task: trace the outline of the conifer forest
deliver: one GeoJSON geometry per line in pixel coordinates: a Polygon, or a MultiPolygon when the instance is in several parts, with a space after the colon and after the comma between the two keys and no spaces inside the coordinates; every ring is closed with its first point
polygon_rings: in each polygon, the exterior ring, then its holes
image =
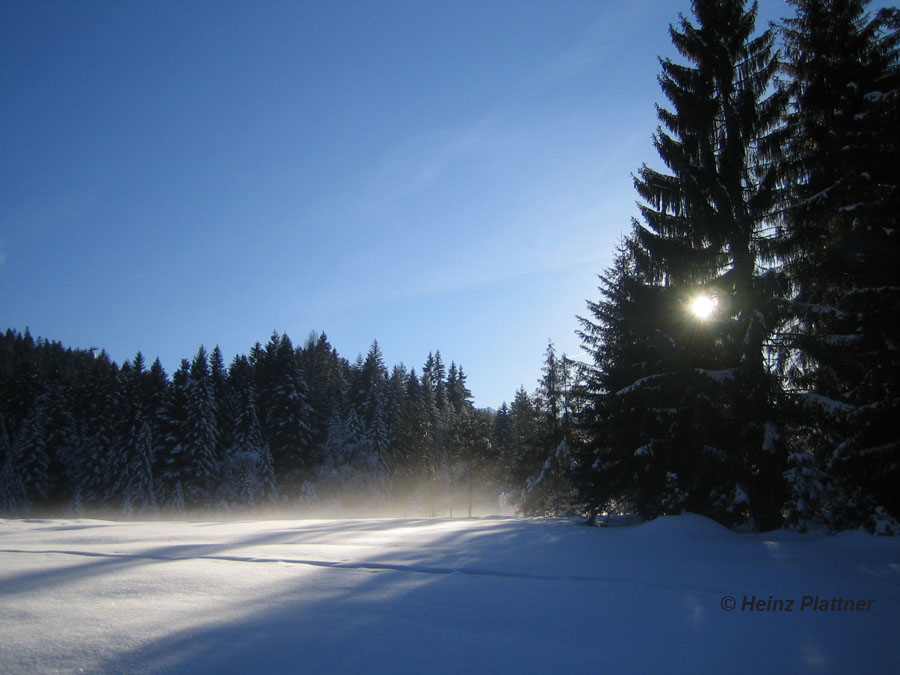
{"type": "Polygon", "coordinates": [[[872,9],[866,0],[788,0],[792,15],[771,26],[758,23],[756,3],[739,0],[693,0],[690,14],[674,16],[669,35],[679,58],[660,58],[658,128],[647,130],[658,155],[632,170],[638,216],[630,223],[596,223],[626,232],[590,300],[577,325],[586,358],[571,359],[549,344],[535,391],[518,390],[497,410],[475,408],[464,368],[435,349],[419,368],[386,364],[377,340],[353,361],[337,353],[325,334],[312,333],[302,345],[277,332],[226,364],[220,349],[200,347],[172,373],[140,354],[118,365],[102,349],[80,350],[11,327],[0,339],[0,516],[71,515],[145,519],[161,514],[260,516],[275,514],[465,516],[504,505],[526,515],[578,515],[595,524],[607,514],[666,515],[692,511],[737,529],[865,529],[882,534],[900,533],[900,23],[900,9],[872,9]]]}

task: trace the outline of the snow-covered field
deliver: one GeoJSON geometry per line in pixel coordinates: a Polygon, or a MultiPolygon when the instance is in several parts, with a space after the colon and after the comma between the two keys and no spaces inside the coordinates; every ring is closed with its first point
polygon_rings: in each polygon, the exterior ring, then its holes
{"type": "Polygon", "coordinates": [[[630,527],[588,528],[567,520],[533,520],[516,518],[120,523],[91,520],[0,520],[0,673],[79,672],[99,673],[202,672],[405,673],[898,672],[900,661],[900,538],[875,538],[857,531],[839,535],[737,534],[698,516],[684,515],[630,527]]]}

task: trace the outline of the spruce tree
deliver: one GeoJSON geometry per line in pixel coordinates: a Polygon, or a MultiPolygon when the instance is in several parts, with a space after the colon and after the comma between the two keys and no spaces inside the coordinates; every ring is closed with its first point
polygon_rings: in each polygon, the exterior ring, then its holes
{"type": "Polygon", "coordinates": [[[265,393],[265,436],[273,457],[280,494],[296,496],[303,482],[311,470],[312,452],[309,421],[311,412],[305,375],[289,338],[285,334],[280,338],[273,338],[266,350],[267,389],[265,393]]]}
{"type": "Polygon", "coordinates": [[[495,442],[502,457],[512,442],[512,423],[508,404],[504,401],[494,415],[492,434],[495,442]]]}
{"type": "Polygon", "coordinates": [[[181,483],[186,492],[185,497],[193,506],[209,506],[214,492],[217,460],[217,446],[219,431],[217,425],[217,410],[206,350],[201,345],[191,364],[187,382],[184,425],[184,448],[189,479],[181,483]]]}
{"type": "Polygon", "coordinates": [[[446,404],[446,389],[445,370],[440,350],[433,353],[429,352],[423,368],[423,381],[427,380],[430,387],[434,394],[435,404],[439,410],[443,410],[446,404]]]}
{"type": "Polygon", "coordinates": [[[752,517],[759,528],[775,527],[783,498],[779,488],[783,460],[780,452],[775,380],[766,367],[767,342],[778,321],[779,278],[765,267],[774,260],[769,231],[779,196],[778,153],[785,96],[773,86],[777,63],[772,30],[753,36],[758,5],[745,6],[741,0],[695,0],[692,5],[695,24],[684,16],[669,30],[672,41],[686,63],[662,59],[660,84],[671,108],[657,107],[661,125],[653,140],[668,173],[643,165],[634,180],[642,218],[628,241],[638,287],[630,290],[626,334],[631,333],[644,354],[623,366],[629,372],[618,389],[595,394],[622,399],[605,407],[604,425],[621,428],[642,414],[647,420],[619,442],[641,463],[635,480],[643,485],[647,516],[667,511],[673,502],[666,496],[675,492],[686,495],[685,506],[732,524],[752,517]],[[712,318],[691,317],[690,304],[703,292],[717,304],[712,318]]]}
{"type": "Polygon", "coordinates": [[[425,454],[428,434],[428,427],[425,421],[425,409],[421,396],[421,387],[415,369],[411,369],[405,376],[402,404],[396,412],[392,422],[392,443],[386,462],[394,484],[395,497],[403,501],[411,498],[414,485],[420,480],[419,459],[425,454]]]}
{"type": "MultiPolygon", "coordinates": [[[[16,497],[17,507],[26,509],[45,506],[52,484],[52,477],[50,473],[50,458],[47,452],[47,428],[46,423],[49,406],[49,395],[41,394],[35,402],[19,431],[12,446],[9,463],[11,471],[15,476],[16,482],[21,484],[21,491],[16,497]]],[[[12,484],[8,488],[12,493],[12,484]]]]}
{"type": "Polygon", "coordinates": [[[781,252],[795,288],[791,306],[793,321],[782,340],[782,359],[798,405],[798,430],[803,446],[787,475],[792,484],[811,472],[826,470],[836,482],[820,515],[838,529],[865,523],[876,529],[878,521],[900,515],[900,499],[895,488],[900,475],[900,447],[895,430],[900,406],[900,358],[896,347],[900,342],[900,273],[896,262],[900,253],[900,104],[900,72],[898,68],[898,10],[882,10],[874,18],[866,14],[867,0],[791,0],[798,14],[785,22],[787,88],[791,94],[790,193],[781,252]]]}
{"type": "Polygon", "coordinates": [[[231,434],[231,443],[224,459],[226,466],[223,479],[232,483],[221,487],[228,491],[229,498],[247,506],[272,503],[276,498],[275,476],[271,453],[264,439],[257,411],[257,398],[254,385],[252,368],[246,357],[235,357],[229,372],[229,378],[232,395],[231,407],[235,414],[231,434]]]}
{"type": "Polygon", "coordinates": [[[84,506],[91,507],[115,502],[120,486],[119,466],[116,453],[119,446],[120,419],[122,403],[122,384],[115,365],[102,353],[94,359],[84,385],[81,427],[83,441],[82,448],[75,468],[73,481],[74,491],[79,492],[84,506]]]}
{"type": "Polygon", "coordinates": [[[153,444],[151,427],[137,411],[127,436],[123,439],[127,452],[127,465],[123,482],[122,498],[122,511],[129,516],[137,509],[143,512],[153,512],[157,510],[153,473],[153,444]]]}
{"type": "Polygon", "coordinates": [[[456,363],[451,361],[450,368],[448,372],[447,385],[447,397],[449,402],[457,413],[472,406],[472,394],[466,385],[467,377],[461,364],[457,367],[456,363]]]}
{"type": "Polygon", "coordinates": [[[655,383],[663,379],[657,371],[659,344],[651,307],[659,298],[652,287],[642,282],[635,269],[631,248],[627,240],[619,244],[613,265],[600,277],[600,300],[588,302],[589,317],[579,317],[581,328],[578,333],[584,349],[591,357],[591,362],[582,365],[581,414],[578,420],[580,442],[575,449],[577,469],[574,479],[580,496],[581,507],[592,519],[601,511],[640,513],[651,517],[661,511],[659,499],[661,478],[646,459],[671,428],[671,419],[680,409],[654,407],[650,396],[656,394],[655,383]]]}
{"type": "Polygon", "coordinates": [[[521,507],[526,501],[529,481],[538,475],[547,455],[545,451],[540,414],[533,401],[524,388],[520,387],[516,392],[512,403],[509,407],[509,440],[502,457],[504,471],[511,486],[516,493],[515,500],[521,507]]]}
{"type": "Polygon", "coordinates": [[[230,444],[229,436],[234,414],[231,404],[232,400],[228,385],[228,376],[221,350],[217,344],[209,356],[210,379],[216,410],[216,425],[218,432],[217,455],[221,456],[227,449],[230,444]]]}
{"type": "Polygon", "coordinates": [[[340,358],[329,342],[326,335],[322,333],[317,337],[311,336],[303,352],[301,366],[306,376],[308,391],[308,403],[310,407],[310,441],[313,447],[318,447],[327,437],[329,419],[334,409],[342,409],[345,404],[348,385],[346,374],[346,361],[340,358]]]}
{"type": "Polygon", "coordinates": [[[4,415],[2,411],[0,411],[0,466],[1,468],[7,459],[10,453],[11,448],[4,415]]]}
{"type": "Polygon", "coordinates": [[[372,343],[361,370],[362,416],[368,435],[372,440],[377,451],[383,455],[387,453],[390,443],[390,422],[388,417],[387,400],[387,369],[377,340],[372,343]]]}
{"type": "Polygon", "coordinates": [[[171,425],[168,415],[170,408],[169,400],[172,393],[172,385],[158,357],[151,366],[146,381],[145,397],[143,401],[146,414],[146,420],[150,427],[152,443],[152,453],[153,460],[152,473],[154,477],[154,492],[158,504],[166,493],[163,468],[166,457],[167,439],[171,425]]]}
{"type": "Polygon", "coordinates": [[[465,407],[451,417],[451,436],[449,457],[451,485],[450,516],[453,516],[453,508],[462,496],[465,504],[467,516],[471,518],[477,489],[491,481],[495,458],[491,435],[492,415],[488,412],[465,407]]]}
{"type": "Polygon", "coordinates": [[[82,438],[73,412],[74,402],[72,393],[68,386],[60,382],[50,385],[47,396],[47,406],[43,423],[46,430],[46,450],[49,458],[48,475],[50,483],[48,502],[51,507],[59,507],[69,502],[72,496],[82,449],[82,438]]]}
{"type": "Polygon", "coordinates": [[[188,390],[190,375],[190,362],[183,358],[178,369],[173,373],[172,380],[163,404],[163,409],[158,415],[158,423],[161,433],[162,442],[157,444],[156,463],[156,494],[158,501],[174,508],[183,508],[184,500],[184,486],[190,482],[191,470],[186,444],[187,440],[186,429],[188,390]],[[181,497],[175,498],[176,485],[181,497]],[[177,507],[176,502],[182,506],[177,507]]]}
{"type": "Polygon", "coordinates": [[[571,409],[569,401],[570,387],[570,363],[565,355],[558,356],[553,343],[549,341],[534,401],[537,418],[540,447],[532,461],[532,472],[526,480],[526,490],[523,511],[533,515],[553,515],[572,511],[571,467],[571,409]]]}

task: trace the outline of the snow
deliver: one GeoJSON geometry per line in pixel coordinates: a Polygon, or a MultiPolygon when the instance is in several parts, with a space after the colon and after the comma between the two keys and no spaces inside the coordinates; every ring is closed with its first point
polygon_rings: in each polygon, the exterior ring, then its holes
{"type": "Polygon", "coordinates": [[[837,209],[840,212],[851,212],[866,205],[862,202],[858,202],[850,205],[842,206],[837,209]]]}
{"type": "Polygon", "coordinates": [[[735,533],[707,519],[687,513],[629,527],[589,528],[573,520],[500,518],[222,522],[111,522],[92,520],[0,520],[0,672],[182,673],[295,672],[437,673],[662,672],[895,672],[900,655],[900,538],[864,534],[735,533]]]}
{"type": "Polygon", "coordinates": [[[650,444],[646,444],[640,447],[634,451],[634,457],[649,456],[653,456],[654,454],[652,448],[652,441],[650,444]]]}
{"type": "Polygon", "coordinates": [[[762,446],[762,450],[767,453],[774,453],[777,449],[777,444],[781,437],[778,426],[773,421],[766,421],[764,427],[764,436],[762,446]]]}
{"type": "Polygon", "coordinates": [[[697,373],[721,384],[734,380],[737,375],[737,368],[732,368],[713,370],[698,368],[694,369],[697,373]]]}
{"type": "Polygon", "coordinates": [[[840,335],[829,335],[824,337],[824,342],[830,346],[837,347],[849,346],[859,342],[863,336],[857,333],[856,334],[840,335]]]}
{"type": "Polygon", "coordinates": [[[846,313],[836,308],[812,303],[793,302],[794,306],[805,311],[813,314],[826,315],[832,315],[840,319],[846,318],[846,313]]]}
{"type": "MultiPolygon", "coordinates": [[[[636,390],[644,387],[651,382],[668,377],[668,374],[664,373],[660,374],[655,374],[643,377],[637,380],[631,384],[615,392],[617,396],[624,396],[630,394],[636,390]]],[[[648,387],[651,389],[655,389],[657,387],[648,387]]]]}
{"type": "Polygon", "coordinates": [[[818,407],[830,414],[835,415],[845,413],[852,413],[857,409],[853,406],[848,404],[817,393],[807,392],[800,395],[800,400],[804,401],[810,405],[818,407]]]}

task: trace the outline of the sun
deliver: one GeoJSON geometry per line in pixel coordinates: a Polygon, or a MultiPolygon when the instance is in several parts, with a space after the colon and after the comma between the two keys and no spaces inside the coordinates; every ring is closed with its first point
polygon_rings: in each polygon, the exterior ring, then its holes
{"type": "Polygon", "coordinates": [[[692,300],[689,307],[692,314],[696,317],[702,320],[709,319],[713,314],[717,305],[717,301],[715,297],[707,295],[699,295],[692,300]]]}

